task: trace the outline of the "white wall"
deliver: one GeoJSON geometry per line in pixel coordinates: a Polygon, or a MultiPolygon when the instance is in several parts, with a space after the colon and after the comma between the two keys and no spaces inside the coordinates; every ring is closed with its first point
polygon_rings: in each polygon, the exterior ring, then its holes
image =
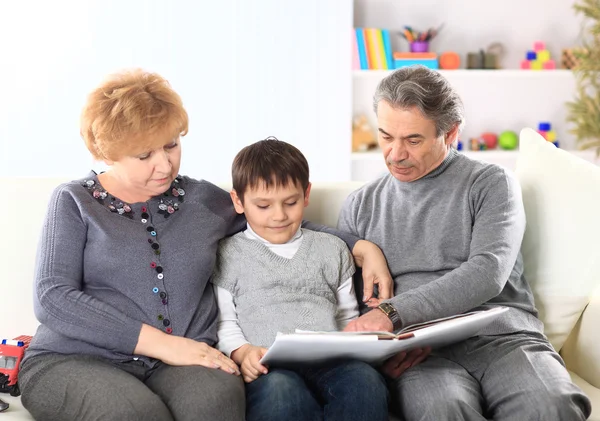
{"type": "Polygon", "coordinates": [[[393,30],[392,42],[397,51],[408,51],[408,45],[397,33],[405,24],[419,30],[423,30],[445,24],[439,35],[431,42],[431,50],[439,52],[454,51],[460,54],[462,60],[466,59],[466,53],[484,48],[493,42],[502,42],[506,48],[506,54],[502,61],[503,68],[517,68],[526,51],[532,48],[534,40],[545,41],[554,58],[560,59],[561,50],[577,43],[581,30],[582,16],[575,14],[573,8],[574,0],[508,0],[500,1],[478,0],[354,0],[354,26],[359,27],[379,27],[393,30]]]}
{"type": "Polygon", "coordinates": [[[133,0],[43,1],[0,2],[2,49],[0,119],[0,175],[81,177],[90,169],[92,162],[79,136],[78,117],[86,95],[106,74],[124,67],[135,66],[162,73],[181,95],[190,116],[190,133],[185,137],[182,173],[216,182],[229,181],[231,160],[241,147],[271,135],[294,144],[305,153],[311,165],[313,181],[333,181],[350,179],[350,117],[351,113],[350,32],[352,21],[352,2],[332,0],[245,0],[193,1],[133,0]]]}

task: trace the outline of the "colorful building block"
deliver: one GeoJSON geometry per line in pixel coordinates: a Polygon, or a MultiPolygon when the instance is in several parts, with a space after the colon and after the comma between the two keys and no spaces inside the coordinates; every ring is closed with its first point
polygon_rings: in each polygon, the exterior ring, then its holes
{"type": "Polygon", "coordinates": [[[550,52],[547,50],[541,50],[536,52],[537,57],[535,58],[539,61],[544,62],[549,60],[550,58],[550,52]]]}
{"type": "Polygon", "coordinates": [[[520,67],[521,69],[540,70],[552,70],[556,68],[556,64],[551,58],[550,51],[546,48],[545,43],[540,41],[536,41],[533,46],[533,50],[528,50],[525,55],[525,60],[521,62],[520,67]],[[526,65],[525,61],[530,62],[526,65]]]}
{"type": "Polygon", "coordinates": [[[530,62],[531,64],[531,70],[542,70],[543,68],[543,63],[539,61],[535,60],[530,62]]]}
{"type": "Polygon", "coordinates": [[[522,60],[520,66],[520,68],[526,70],[530,70],[531,68],[531,61],[527,60],[522,60]]]}

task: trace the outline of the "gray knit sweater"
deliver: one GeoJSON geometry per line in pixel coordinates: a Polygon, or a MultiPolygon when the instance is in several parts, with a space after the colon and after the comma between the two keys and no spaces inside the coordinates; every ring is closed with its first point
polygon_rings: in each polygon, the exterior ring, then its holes
{"type": "Polygon", "coordinates": [[[214,275],[212,281],[215,285],[227,289],[232,295],[235,304],[239,325],[246,339],[255,346],[270,347],[274,341],[277,332],[290,333],[296,329],[326,331],[338,331],[336,319],[337,305],[336,292],[341,284],[354,274],[354,266],[351,254],[342,240],[329,234],[302,229],[303,240],[298,250],[291,259],[284,258],[271,251],[265,244],[249,238],[242,232],[221,241],[214,275]]]}
{"type": "MultiPolygon", "coordinates": [[[[213,271],[219,240],[246,227],[245,218],[235,213],[228,193],[210,183],[181,177],[163,194],[143,203],[127,204],[105,193],[95,174],[91,173],[87,178],[58,186],[51,198],[39,245],[34,292],[34,311],[41,324],[27,352],[26,358],[50,352],[69,354],[89,354],[117,360],[132,359],[143,322],[172,334],[187,337],[213,345],[216,341],[217,306],[209,279],[213,271]]],[[[156,362],[143,356],[142,360],[151,366],[156,362]]],[[[357,238],[346,236],[347,240],[352,247],[357,238]]],[[[311,226],[312,229],[327,230],[320,226],[311,226]]]]}
{"type": "Polygon", "coordinates": [[[389,174],[364,186],[349,196],[342,210],[338,227],[375,243],[381,247],[387,259],[390,271],[395,281],[395,297],[390,300],[398,310],[403,326],[463,312],[498,305],[510,306],[510,310],[484,330],[482,334],[499,334],[520,331],[542,331],[542,324],[537,315],[531,290],[523,275],[523,265],[520,249],[525,227],[525,217],[520,188],[514,176],[498,166],[472,160],[452,149],[441,165],[423,178],[409,183],[399,181],[389,174]]]}

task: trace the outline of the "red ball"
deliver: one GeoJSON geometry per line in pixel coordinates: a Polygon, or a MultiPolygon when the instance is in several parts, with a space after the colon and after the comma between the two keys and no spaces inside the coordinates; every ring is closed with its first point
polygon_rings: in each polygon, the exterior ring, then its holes
{"type": "Polygon", "coordinates": [[[488,132],[484,133],[480,136],[484,141],[486,145],[487,149],[495,149],[497,146],[498,142],[498,138],[496,134],[488,132]]]}

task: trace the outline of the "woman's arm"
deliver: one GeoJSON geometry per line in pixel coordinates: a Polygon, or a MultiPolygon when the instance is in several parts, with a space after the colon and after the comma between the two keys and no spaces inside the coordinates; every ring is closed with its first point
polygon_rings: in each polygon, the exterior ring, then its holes
{"type": "Polygon", "coordinates": [[[92,344],[107,349],[127,354],[133,354],[142,326],[142,322],[131,318],[110,305],[83,292],[83,257],[87,239],[87,228],[77,204],[65,185],[55,190],[51,199],[43,227],[38,249],[34,291],[34,311],[39,321],[53,330],[65,336],[92,344]]]}

